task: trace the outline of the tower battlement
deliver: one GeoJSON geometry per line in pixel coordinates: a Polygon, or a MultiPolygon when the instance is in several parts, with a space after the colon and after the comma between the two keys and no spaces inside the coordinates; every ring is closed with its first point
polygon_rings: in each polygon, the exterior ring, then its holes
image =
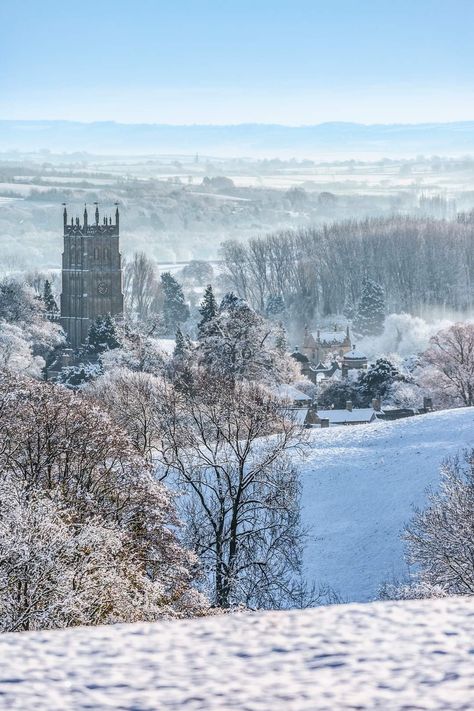
{"type": "Polygon", "coordinates": [[[112,222],[112,216],[103,216],[101,221],[98,204],[96,202],[96,207],[94,215],[94,222],[90,223],[88,215],[87,206],[84,207],[83,218],[82,224],[79,216],[72,217],[69,223],[66,205],[64,205],[63,218],[64,236],[71,235],[94,235],[98,236],[103,235],[119,235],[119,210],[116,202],[115,223],[112,222]]]}
{"type": "Polygon", "coordinates": [[[116,205],[114,223],[111,217],[103,217],[101,221],[97,203],[93,220],[90,224],[87,208],[85,205],[82,222],[77,216],[69,223],[66,205],[63,211],[64,243],[62,262],[61,324],[67,334],[70,345],[74,348],[78,348],[86,342],[90,326],[97,317],[106,315],[119,316],[123,314],[122,271],[119,244],[119,211],[116,205]]]}

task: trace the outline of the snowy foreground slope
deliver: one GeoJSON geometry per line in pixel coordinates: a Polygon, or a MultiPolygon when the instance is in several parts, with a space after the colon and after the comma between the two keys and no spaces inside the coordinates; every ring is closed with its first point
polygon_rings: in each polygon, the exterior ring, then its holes
{"type": "Polygon", "coordinates": [[[302,611],[257,613],[146,625],[128,625],[34,633],[0,635],[0,708],[43,711],[99,709],[219,711],[309,711],[347,709],[431,709],[448,710],[473,709],[474,699],[474,600],[453,598],[440,600],[334,606],[302,611]]]}
{"type": "Polygon", "coordinates": [[[474,408],[455,409],[392,422],[378,422],[373,424],[311,431],[311,450],[303,464],[303,521],[310,534],[305,554],[306,577],[317,584],[327,584],[337,592],[344,601],[366,601],[376,598],[379,585],[384,581],[402,577],[406,574],[400,533],[412,515],[413,506],[424,506],[428,485],[436,486],[439,480],[439,464],[447,457],[466,447],[474,446],[474,408]]]}

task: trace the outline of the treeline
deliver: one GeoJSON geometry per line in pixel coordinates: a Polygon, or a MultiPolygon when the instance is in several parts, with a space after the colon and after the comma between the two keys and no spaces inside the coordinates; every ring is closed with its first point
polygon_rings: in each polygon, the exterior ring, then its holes
{"type": "Polygon", "coordinates": [[[232,288],[262,313],[279,297],[285,306],[282,318],[294,323],[303,323],[325,315],[341,313],[359,301],[364,277],[368,276],[383,286],[388,310],[421,313],[433,307],[465,311],[472,308],[474,275],[474,223],[394,216],[389,218],[377,218],[360,221],[347,221],[323,227],[280,232],[253,239],[246,244],[229,241],[224,243],[222,249],[226,273],[232,288]]]}

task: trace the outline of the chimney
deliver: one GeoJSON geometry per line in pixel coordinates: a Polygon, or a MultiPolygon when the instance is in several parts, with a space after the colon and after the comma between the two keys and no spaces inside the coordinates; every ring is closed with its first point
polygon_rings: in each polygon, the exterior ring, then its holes
{"type": "Polygon", "coordinates": [[[426,411],[433,411],[433,401],[431,397],[424,397],[423,400],[423,409],[426,411]]]}
{"type": "Polygon", "coordinates": [[[352,412],[353,408],[353,404],[351,400],[347,400],[349,401],[346,401],[346,410],[350,412],[352,412]]]}
{"type": "Polygon", "coordinates": [[[381,403],[380,399],[376,398],[373,398],[372,401],[372,407],[374,411],[379,412],[381,411],[381,403]]]}

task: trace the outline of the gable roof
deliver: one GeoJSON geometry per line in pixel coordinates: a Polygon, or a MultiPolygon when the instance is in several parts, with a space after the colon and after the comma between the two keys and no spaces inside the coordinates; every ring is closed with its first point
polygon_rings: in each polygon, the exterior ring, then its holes
{"type": "Polygon", "coordinates": [[[377,414],[373,408],[355,408],[351,411],[344,409],[317,410],[317,414],[318,418],[323,419],[328,419],[330,423],[339,424],[343,424],[347,422],[370,422],[377,418],[377,414]]]}

